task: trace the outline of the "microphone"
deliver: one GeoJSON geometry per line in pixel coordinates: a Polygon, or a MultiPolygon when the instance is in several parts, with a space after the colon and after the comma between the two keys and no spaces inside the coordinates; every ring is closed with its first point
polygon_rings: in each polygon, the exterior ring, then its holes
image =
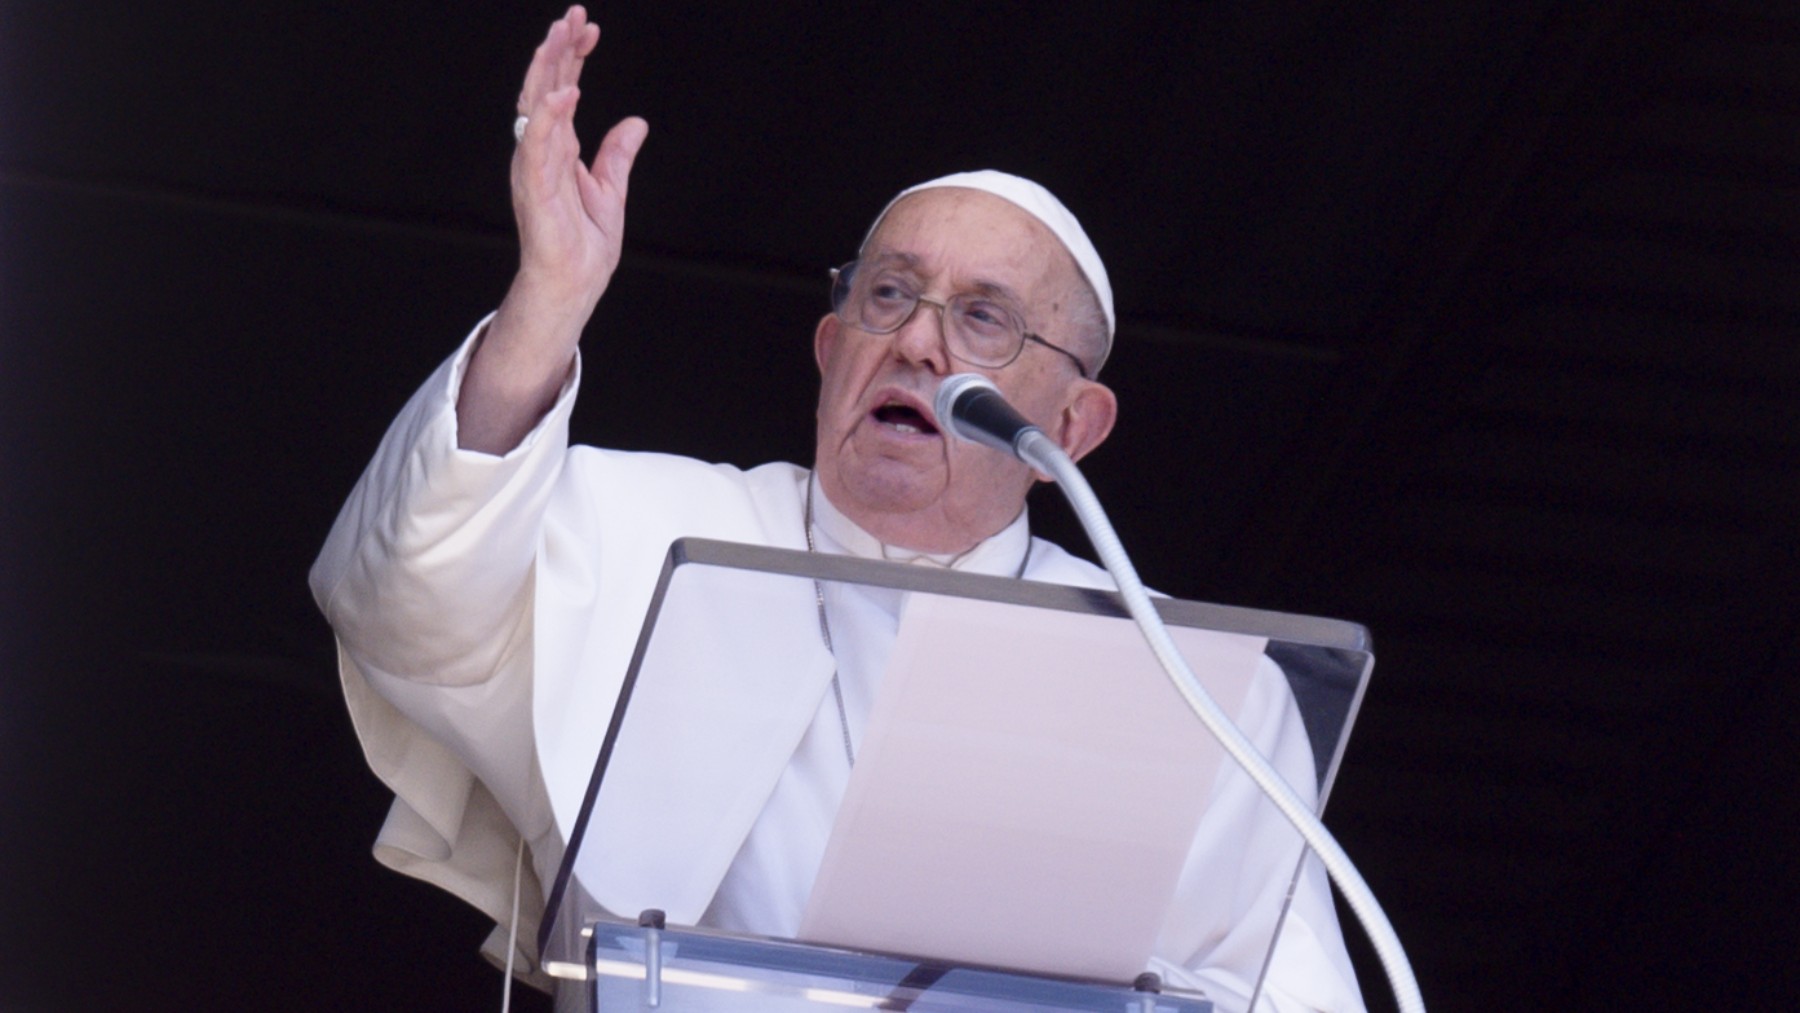
{"type": "Polygon", "coordinates": [[[985,445],[1033,463],[1020,448],[1030,435],[1044,436],[1041,429],[1025,420],[1004,398],[992,382],[979,374],[961,373],[948,377],[940,384],[934,399],[934,411],[939,424],[961,438],[985,445]]]}
{"type": "Polygon", "coordinates": [[[1027,422],[1004,399],[992,382],[977,374],[956,374],[942,381],[932,403],[939,426],[962,438],[1006,451],[1055,480],[1087,532],[1099,558],[1119,586],[1119,596],[1186,705],[1318,856],[1369,934],[1403,1013],[1425,1013],[1415,975],[1389,919],[1342,847],[1317,819],[1311,808],[1270,765],[1206,691],[1170,637],[1096,496],[1072,459],[1038,427],[1027,422]]]}

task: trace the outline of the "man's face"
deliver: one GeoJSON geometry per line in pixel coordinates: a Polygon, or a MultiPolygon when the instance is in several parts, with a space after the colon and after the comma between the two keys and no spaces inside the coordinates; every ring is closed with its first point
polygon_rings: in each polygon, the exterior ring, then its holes
{"type": "MultiPolygon", "coordinates": [[[[1029,341],[1015,362],[1001,369],[982,369],[949,358],[937,309],[922,303],[907,323],[891,335],[870,334],[827,314],[815,331],[815,355],[821,370],[816,469],[825,494],[852,520],[884,542],[925,552],[961,552],[1016,519],[1035,475],[1013,457],[948,435],[938,428],[930,407],[938,385],[951,372],[979,372],[992,379],[1011,404],[1079,459],[1109,432],[1116,407],[1109,389],[1081,378],[1067,357],[1029,341]]],[[[1008,201],[975,189],[939,188],[915,193],[893,206],[863,249],[862,260],[902,264],[919,294],[940,304],[957,293],[990,290],[1000,292],[1022,311],[1028,330],[1067,348],[1076,343],[1070,303],[1083,284],[1071,256],[1045,226],[1008,201]]]]}

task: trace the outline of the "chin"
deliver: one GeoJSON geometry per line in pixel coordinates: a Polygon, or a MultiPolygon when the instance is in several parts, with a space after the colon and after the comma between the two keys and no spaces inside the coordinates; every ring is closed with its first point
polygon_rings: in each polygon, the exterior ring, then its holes
{"type": "Polygon", "coordinates": [[[846,496],[852,502],[838,504],[840,509],[849,510],[854,507],[877,514],[897,517],[916,514],[934,504],[942,494],[942,483],[928,481],[917,475],[858,474],[841,476],[840,483],[846,496]]]}

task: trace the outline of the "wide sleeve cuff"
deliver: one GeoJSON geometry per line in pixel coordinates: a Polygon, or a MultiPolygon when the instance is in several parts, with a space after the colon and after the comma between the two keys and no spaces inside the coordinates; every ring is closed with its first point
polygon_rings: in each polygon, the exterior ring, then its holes
{"type": "Polygon", "coordinates": [[[456,455],[507,460],[529,452],[549,432],[554,433],[559,426],[566,430],[567,420],[573,408],[582,366],[579,349],[552,406],[531,430],[507,454],[495,455],[458,447],[455,411],[469,364],[496,314],[491,312],[478,323],[455,352],[434,377],[442,376],[441,405],[438,410],[448,407],[448,423],[449,451],[456,455]]]}
{"type": "Polygon", "coordinates": [[[310,576],[315,598],[351,654],[363,665],[409,680],[458,686],[490,677],[517,642],[510,632],[528,612],[530,575],[540,536],[542,517],[566,457],[569,419],[578,386],[579,363],[572,369],[554,405],[516,447],[500,456],[458,448],[455,405],[467,364],[487,325],[485,319],[412,397],[392,425],[340,513],[310,576]]]}

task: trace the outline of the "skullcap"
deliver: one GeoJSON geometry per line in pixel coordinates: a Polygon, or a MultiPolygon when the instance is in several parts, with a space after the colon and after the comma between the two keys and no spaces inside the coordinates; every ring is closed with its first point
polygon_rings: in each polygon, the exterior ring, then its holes
{"type": "Polygon", "coordinates": [[[1106,320],[1106,339],[1096,371],[1110,355],[1116,323],[1112,293],[1105,268],[1097,251],[1073,214],[1046,188],[1028,179],[995,170],[981,170],[951,174],[907,188],[894,197],[875,218],[863,240],[865,246],[889,211],[903,198],[923,190],[939,188],[964,188],[982,191],[1001,198],[1025,211],[1049,229],[1072,256],[1079,270],[1096,295],[1106,320]]]}

